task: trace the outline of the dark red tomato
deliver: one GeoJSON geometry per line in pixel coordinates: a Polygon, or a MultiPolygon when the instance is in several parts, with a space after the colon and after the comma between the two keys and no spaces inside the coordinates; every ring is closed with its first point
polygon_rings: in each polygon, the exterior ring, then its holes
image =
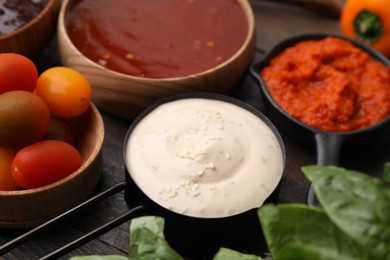
{"type": "Polygon", "coordinates": [[[75,141],[76,139],[75,134],[71,126],[66,119],[56,117],[52,116],[50,120],[50,123],[49,128],[45,136],[44,137],[45,140],[57,140],[66,142],[72,145],[75,145],[75,141]]]}
{"type": "Polygon", "coordinates": [[[60,180],[77,170],[81,165],[81,158],[80,154],[76,148],[66,142],[55,140],[44,140],[25,147],[18,152],[15,156],[11,166],[12,175],[16,184],[26,189],[36,188],[50,184],[60,180]]]}
{"type": "Polygon", "coordinates": [[[35,89],[37,83],[38,77],[38,72],[36,67],[34,63],[28,58],[22,55],[14,53],[0,53],[0,94],[13,90],[25,90],[31,92],[35,89]]]}

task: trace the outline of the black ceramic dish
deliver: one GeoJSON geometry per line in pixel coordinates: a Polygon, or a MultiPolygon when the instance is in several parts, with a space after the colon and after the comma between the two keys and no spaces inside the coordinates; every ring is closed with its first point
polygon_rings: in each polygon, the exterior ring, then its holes
{"type": "MultiPolygon", "coordinates": [[[[324,38],[328,36],[332,36],[347,40],[351,42],[356,46],[367,52],[375,59],[390,67],[390,60],[377,51],[359,42],[338,35],[322,34],[304,34],[285,39],[271,49],[260,62],[252,65],[250,69],[250,74],[258,83],[265,98],[264,100],[269,118],[274,122],[278,129],[285,132],[293,138],[303,143],[315,144],[317,156],[317,164],[322,165],[338,165],[339,157],[343,143],[347,142],[352,145],[366,141],[375,136],[390,120],[389,116],[380,122],[370,127],[359,130],[347,132],[325,132],[309,126],[294,118],[284,111],[272,97],[259,74],[263,68],[269,65],[271,60],[285,49],[299,42],[307,40],[320,39],[324,38]]],[[[307,194],[307,202],[309,205],[320,206],[311,185],[307,194]]]]}
{"type": "MultiPolygon", "coordinates": [[[[259,221],[257,215],[257,209],[251,209],[243,213],[232,216],[220,218],[202,218],[192,217],[176,213],[165,208],[152,201],[137,185],[132,179],[128,171],[129,167],[126,165],[126,180],[128,184],[125,193],[125,199],[130,208],[138,206],[141,204],[145,206],[146,214],[161,216],[165,218],[165,236],[170,245],[184,257],[199,259],[210,259],[217,252],[220,247],[224,247],[244,252],[260,255],[266,252],[266,244],[263,237],[259,221]]],[[[126,157],[126,143],[136,125],[150,112],[160,105],[175,100],[187,98],[203,98],[220,100],[229,102],[248,110],[263,120],[272,131],[277,138],[283,154],[283,169],[285,162],[285,150],[283,142],[277,130],[267,118],[257,110],[251,106],[241,101],[224,95],[207,93],[192,93],[174,96],[160,100],[142,112],[132,123],[127,133],[123,153],[125,159],[126,157]]],[[[265,203],[271,202],[276,203],[278,199],[280,181],[278,186],[267,199],[265,203]]]]}

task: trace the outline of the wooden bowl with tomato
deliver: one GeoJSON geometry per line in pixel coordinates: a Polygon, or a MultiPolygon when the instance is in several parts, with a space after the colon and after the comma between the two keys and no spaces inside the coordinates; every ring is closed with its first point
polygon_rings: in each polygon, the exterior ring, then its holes
{"type": "Polygon", "coordinates": [[[49,42],[55,34],[56,24],[61,3],[61,0],[43,0],[41,1],[7,1],[1,6],[4,13],[2,23],[0,25],[0,53],[12,52],[22,54],[31,57],[33,56],[43,49],[49,42]]]}
{"type": "MultiPolygon", "coordinates": [[[[104,127],[102,118],[98,110],[92,102],[87,111],[80,116],[70,119],[69,122],[75,134],[75,145],[81,156],[81,167],[66,177],[51,184],[36,188],[15,190],[13,191],[0,191],[0,227],[7,228],[22,228],[35,226],[45,222],[57,215],[85,200],[95,187],[101,176],[102,159],[101,150],[103,142],[104,132],[104,127]]],[[[56,171],[51,174],[56,174],[56,171]]]]}
{"type": "Polygon", "coordinates": [[[82,72],[91,83],[93,90],[92,100],[100,108],[120,117],[133,119],[144,109],[159,99],[181,93],[196,92],[211,92],[229,94],[240,81],[251,61],[255,51],[255,25],[253,12],[248,0],[188,1],[154,1],[145,5],[142,0],[130,4],[126,1],[88,0],[64,0],[60,11],[57,30],[59,51],[63,64],[82,72]],[[84,10],[89,15],[83,15],[84,10]],[[87,22],[84,17],[90,18],[87,22]],[[93,1],[93,5],[88,4],[93,1]]]}
{"type": "Polygon", "coordinates": [[[14,53],[0,53],[0,216],[0,227],[19,228],[35,226],[44,222],[81,202],[91,193],[101,176],[101,168],[102,160],[101,151],[104,135],[104,126],[102,118],[96,106],[90,101],[92,89],[89,83],[81,73],[66,67],[53,67],[42,72],[39,76],[34,63],[25,56],[14,53]]]}

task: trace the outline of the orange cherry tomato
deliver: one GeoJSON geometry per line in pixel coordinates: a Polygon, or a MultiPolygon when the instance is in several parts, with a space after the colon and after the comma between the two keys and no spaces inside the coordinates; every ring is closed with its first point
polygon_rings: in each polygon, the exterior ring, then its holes
{"type": "Polygon", "coordinates": [[[60,180],[77,170],[81,165],[81,158],[80,154],[76,148],[66,142],[55,140],[44,140],[25,147],[16,153],[11,166],[11,170],[14,181],[20,186],[26,189],[36,188],[50,184],[60,180]]]}
{"type": "Polygon", "coordinates": [[[343,8],[340,21],[342,32],[345,36],[355,39],[373,47],[388,57],[390,57],[390,0],[347,0],[343,8]]]}
{"type": "Polygon", "coordinates": [[[0,53],[0,94],[13,90],[24,90],[32,92],[35,89],[38,77],[38,72],[36,67],[34,63],[28,58],[22,55],[14,53],[0,53]]]}
{"type": "Polygon", "coordinates": [[[11,172],[11,164],[14,157],[17,151],[17,150],[10,149],[2,147],[0,147],[0,191],[6,191],[19,190],[20,188],[15,182],[13,179],[11,172]]]}
{"type": "Polygon", "coordinates": [[[92,92],[91,87],[87,79],[80,73],[70,68],[64,67],[54,67],[45,71],[39,76],[36,89],[35,89],[34,93],[41,97],[47,104],[52,115],[63,118],[71,118],[83,114],[88,109],[90,102],[92,92]]]}

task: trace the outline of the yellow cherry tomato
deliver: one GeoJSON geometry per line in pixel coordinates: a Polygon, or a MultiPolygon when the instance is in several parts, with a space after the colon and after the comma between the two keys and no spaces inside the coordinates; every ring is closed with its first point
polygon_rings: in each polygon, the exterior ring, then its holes
{"type": "Polygon", "coordinates": [[[63,118],[69,118],[81,115],[88,109],[90,102],[92,92],[91,87],[87,79],[79,72],[73,69],[65,67],[54,67],[45,71],[39,76],[36,88],[34,92],[36,94],[43,99],[49,108],[52,115],[63,118]]]}

